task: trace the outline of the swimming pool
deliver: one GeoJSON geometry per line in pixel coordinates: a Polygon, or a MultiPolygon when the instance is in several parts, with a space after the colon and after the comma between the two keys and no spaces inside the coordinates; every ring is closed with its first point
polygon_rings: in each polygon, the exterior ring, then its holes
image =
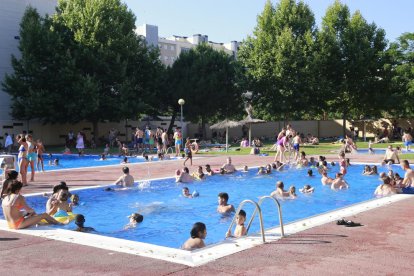
{"type": "MultiPolygon", "coordinates": [[[[124,157],[120,157],[116,155],[112,155],[108,156],[106,160],[101,160],[99,155],[84,155],[80,156],[73,154],[54,154],[53,153],[51,157],[44,153],[44,165],[45,171],[57,170],[79,168],[90,167],[94,167],[114,165],[119,165],[123,161],[124,157]],[[59,165],[56,166],[52,164],[55,159],[59,159],[59,165]]],[[[128,163],[140,163],[147,162],[141,155],[136,157],[128,157],[128,163]]],[[[154,156],[153,161],[158,161],[158,158],[154,156]]],[[[173,157],[169,160],[174,160],[177,158],[173,157]]],[[[35,166],[36,170],[37,170],[36,164],[35,166]]],[[[168,161],[167,159],[163,161],[168,161]]],[[[30,174],[30,167],[29,172],[30,174]]]]}
{"type": "MultiPolygon", "coordinates": [[[[292,184],[299,188],[305,184],[309,184],[315,187],[315,194],[298,194],[298,198],[294,200],[281,200],[284,224],[367,200],[373,199],[373,192],[380,182],[377,176],[361,176],[363,165],[351,165],[346,178],[351,187],[349,190],[333,191],[328,187],[321,184],[319,176],[308,177],[305,170],[291,169],[266,175],[256,175],[256,170],[252,169],[246,173],[238,172],[233,175],[215,175],[204,180],[186,184],[176,184],[173,179],[164,179],[138,183],[138,187],[128,190],[123,190],[112,192],[105,192],[102,187],[83,190],[75,192],[80,196],[81,205],[75,208],[74,212],[84,214],[86,218],[85,225],[94,227],[101,235],[177,248],[188,238],[192,224],[198,221],[204,222],[207,226],[208,234],[206,240],[207,244],[217,243],[223,240],[232,217],[219,215],[216,211],[217,205],[217,193],[226,191],[230,197],[229,203],[236,206],[245,199],[257,200],[260,196],[268,195],[274,190],[276,180],[283,180],[287,189],[292,184]],[[124,230],[124,226],[129,222],[127,216],[134,212],[139,212],[144,215],[144,222],[135,228],[124,230]],[[185,186],[189,187],[190,191],[197,190],[200,194],[199,198],[190,199],[181,197],[181,189],[185,186]]],[[[273,202],[267,201],[262,205],[265,229],[279,225],[277,211],[273,202]]],[[[44,212],[47,198],[40,196],[27,197],[28,204],[33,206],[37,212],[44,212]]],[[[259,222],[256,218],[249,233],[257,232],[259,228],[259,222]]],[[[253,206],[246,205],[244,209],[247,213],[248,220],[253,211],[253,206]]],[[[393,171],[403,174],[399,166],[392,166],[393,171]]],[[[334,166],[329,174],[331,177],[339,168],[334,166]]],[[[380,167],[379,172],[388,171],[387,167],[380,167]]],[[[75,225],[71,224],[63,228],[73,229],[75,225]]]]}

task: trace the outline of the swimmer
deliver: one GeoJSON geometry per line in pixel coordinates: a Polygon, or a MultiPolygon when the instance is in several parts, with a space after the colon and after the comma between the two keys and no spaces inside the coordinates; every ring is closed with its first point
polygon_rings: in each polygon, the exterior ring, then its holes
{"type": "Polygon", "coordinates": [[[249,166],[245,165],[242,171],[243,172],[248,172],[248,167],[249,166]]]}
{"type": "Polygon", "coordinates": [[[205,167],[207,175],[212,176],[210,175],[214,175],[214,172],[211,168],[209,164],[206,164],[205,167]]]}
{"type": "Polygon", "coordinates": [[[176,182],[180,182],[185,183],[191,182],[195,179],[189,174],[189,169],[186,167],[184,167],[179,173],[179,175],[177,171],[176,172],[176,182]]]}
{"type": "Polygon", "coordinates": [[[129,163],[129,161],[127,157],[124,157],[122,162],[121,163],[121,164],[125,164],[129,163]]]}
{"type": "Polygon", "coordinates": [[[205,244],[203,240],[205,239],[207,235],[207,231],[206,226],[203,222],[198,222],[193,225],[193,226],[190,232],[191,237],[183,244],[181,248],[185,250],[192,250],[201,248],[205,247],[205,244]]]}
{"type": "Polygon", "coordinates": [[[247,229],[244,224],[246,220],[246,213],[244,210],[240,210],[236,217],[237,226],[236,227],[232,236],[231,234],[231,230],[228,231],[226,235],[226,237],[234,237],[239,238],[237,237],[245,236],[247,233],[247,229]]]}
{"type": "Polygon", "coordinates": [[[229,158],[228,156],[226,164],[225,164],[220,168],[224,169],[225,173],[229,174],[230,173],[234,173],[236,170],[235,166],[232,164],[232,160],[230,156],[229,158]]]}
{"type": "Polygon", "coordinates": [[[79,205],[79,196],[76,194],[71,194],[73,195],[69,198],[71,199],[70,207],[77,206],[79,205]]]}
{"type": "Polygon", "coordinates": [[[96,230],[94,228],[90,227],[85,227],[84,225],[85,221],[85,217],[81,214],[77,214],[75,218],[75,224],[77,225],[77,229],[76,227],[75,231],[82,232],[96,232],[96,230]]]}
{"type": "Polygon", "coordinates": [[[101,156],[100,160],[102,161],[107,159],[105,154],[101,154],[101,156]]]}
{"type": "Polygon", "coordinates": [[[281,198],[285,197],[289,197],[291,193],[284,191],[284,183],[281,181],[277,181],[276,186],[276,190],[271,193],[270,196],[275,197],[281,197],[281,198]]]}
{"type": "Polygon", "coordinates": [[[364,166],[363,175],[372,175],[372,170],[370,166],[368,165],[366,165],[364,166]]]}
{"type": "Polygon", "coordinates": [[[120,185],[123,187],[132,187],[134,184],[134,180],[133,176],[129,174],[129,168],[125,166],[125,167],[122,168],[123,175],[118,178],[114,184],[119,185],[120,185]]]}
{"type": "Polygon", "coordinates": [[[266,174],[266,171],[264,167],[262,166],[261,165],[258,169],[258,173],[256,174],[259,174],[257,175],[266,174]]]}
{"type": "Polygon", "coordinates": [[[332,167],[336,166],[336,163],[333,161],[330,163],[332,167]]]}
{"type": "Polygon", "coordinates": [[[192,198],[194,197],[190,194],[189,189],[188,187],[184,187],[182,190],[182,195],[186,198],[192,198]]]}
{"type": "Polygon", "coordinates": [[[197,171],[195,172],[193,172],[192,176],[196,179],[200,180],[205,179],[205,174],[204,174],[202,166],[199,166],[197,171]]]}
{"type": "Polygon", "coordinates": [[[272,166],[269,164],[267,164],[265,170],[266,174],[270,174],[272,170],[272,166]]]}
{"type": "Polygon", "coordinates": [[[55,160],[54,158],[53,165],[55,166],[59,166],[59,160],[57,157],[55,160]]]}
{"type": "Polygon", "coordinates": [[[218,203],[217,212],[222,213],[222,214],[227,213],[234,212],[235,210],[233,205],[229,204],[228,203],[229,196],[227,193],[223,192],[222,192],[218,194],[218,203]]]}
{"type": "Polygon", "coordinates": [[[290,187],[288,192],[291,198],[293,199],[297,197],[296,193],[296,189],[295,186],[292,186],[290,187]]]}
{"type": "Polygon", "coordinates": [[[309,177],[313,177],[314,176],[313,173],[312,169],[309,169],[307,172],[307,173],[309,177]]]}
{"type": "Polygon", "coordinates": [[[142,223],[144,218],[141,214],[137,213],[134,213],[127,217],[130,219],[128,224],[126,225],[124,229],[134,228],[136,227],[138,223],[142,223]]]}
{"type": "Polygon", "coordinates": [[[308,185],[303,185],[305,186],[301,189],[298,190],[302,193],[312,193],[314,192],[314,188],[307,184],[308,185]]]}
{"type": "Polygon", "coordinates": [[[328,176],[326,171],[323,171],[322,174],[321,183],[324,185],[331,185],[334,180],[335,179],[333,179],[328,176]]]}
{"type": "Polygon", "coordinates": [[[391,179],[388,177],[387,177],[383,179],[383,184],[379,185],[376,189],[374,193],[377,196],[385,196],[395,194],[397,193],[397,189],[391,185],[391,179]]]}
{"type": "Polygon", "coordinates": [[[224,168],[220,168],[219,174],[222,175],[226,174],[226,172],[224,168]]]}
{"type": "Polygon", "coordinates": [[[343,179],[343,174],[337,172],[335,180],[332,182],[331,189],[334,190],[348,189],[349,188],[349,184],[343,179]]]}

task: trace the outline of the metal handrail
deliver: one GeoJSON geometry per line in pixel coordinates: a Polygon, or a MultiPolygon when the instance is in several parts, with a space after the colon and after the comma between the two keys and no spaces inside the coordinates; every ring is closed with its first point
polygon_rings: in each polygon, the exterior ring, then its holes
{"type": "Polygon", "coordinates": [[[239,205],[236,211],[232,221],[228,230],[226,233],[231,232],[233,226],[236,220],[236,218],[238,214],[242,208],[246,203],[251,203],[256,206],[252,217],[256,215],[257,211],[259,214],[260,226],[262,239],[263,243],[265,243],[265,239],[263,221],[261,209],[258,203],[252,200],[246,199],[247,200],[243,200],[239,205]]]}
{"type": "Polygon", "coordinates": [[[168,147],[170,148],[167,148],[166,154],[168,154],[170,149],[171,149],[171,154],[175,153],[174,152],[174,148],[172,147],[168,147]]]}
{"type": "MultiPolygon", "coordinates": [[[[260,208],[264,200],[268,198],[273,200],[277,206],[278,208],[279,220],[281,232],[281,237],[284,237],[284,229],[282,217],[282,213],[281,206],[278,200],[275,198],[271,196],[262,196],[257,203],[259,207],[260,208]]],[[[249,222],[247,227],[247,231],[246,234],[249,230],[252,222],[253,221],[256,214],[257,210],[255,209],[249,222]]]]}

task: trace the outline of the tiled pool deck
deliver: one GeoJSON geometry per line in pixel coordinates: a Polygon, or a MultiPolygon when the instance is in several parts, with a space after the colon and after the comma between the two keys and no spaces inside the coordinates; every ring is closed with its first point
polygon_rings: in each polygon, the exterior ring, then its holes
{"type": "MultiPolygon", "coordinates": [[[[228,256],[198,267],[192,267],[164,261],[85,246],[10,232],[0,230],[0,275],[78,275],[225,275],[338,275],[342,274],[355,275],[412,275],[414,250],[414,197],[365,212],[348,218],[362,223],[363,227],[349,228],[330,223],[315,227],[274,242],[262,245],[228,256]]],[[[36,176],[36,181],[25,188],[24,193],[43,192],[50,192],[52,186],[62,180],[66,181],[71,188],[111,183],[121,174],[120,166],[113,167],[81,169],[74,171],[61,171],[41,173],[36,176]]],[[[129,165],[132,174],[136,180],[148,178],[148,170],[151,178],[163,177],[172,175],[176,169],[182,167],[182,160],[166,162],[156,162],[129,165]]],[[[233,156],[233,163],[237,166],[247,165],[254,166],[265,164],[272,161],[274,157],[244,156],[233,156]]],[[[209,164],[213,167],[221,166],[225,161],[226,156],[206,156],[193,161],[193,166],[209,164]]],[[[350,155],[351,162],[379,162],[382,156],[370,155],[350,155]]],[[[328,160],[336,160],[336,155],[332,155],[328,160]]]]}

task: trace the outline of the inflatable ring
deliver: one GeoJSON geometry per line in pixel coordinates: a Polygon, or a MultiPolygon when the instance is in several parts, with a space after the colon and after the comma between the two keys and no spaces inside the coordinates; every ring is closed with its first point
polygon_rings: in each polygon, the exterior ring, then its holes
{"type": "MultiPolygon", "coordinates": [[[[52,217],[56,220],[61,223],[67,222],[67,220],[72,221],[75,219],[77,214],[75,214],[71,212],[66,212],[62,210],[57,211],[52,217]]],[[[43,223],[47,224],[48,222],[44,219],[40,221],[43,223]]]]}

